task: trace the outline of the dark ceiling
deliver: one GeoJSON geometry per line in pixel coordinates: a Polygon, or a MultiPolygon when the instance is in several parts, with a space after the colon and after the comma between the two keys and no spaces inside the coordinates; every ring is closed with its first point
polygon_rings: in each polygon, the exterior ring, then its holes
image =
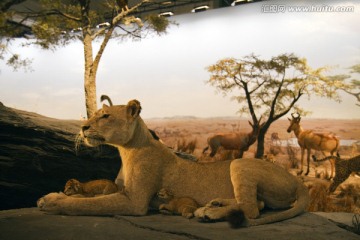
{"type": "MultiPolygon", "coordinates": [[[[260,0],[152,0],[152,1],[141,6],[136,14],[138,17],[142,17],[145,15],[150,14],[172,13],[174,15],[185,14],[183,13],[199,12],[207,10],[237,5],[246,4],[253,2],[262,1],[260,0]]],[[[27,0],[22,3],[15,6],[16,10],[39,9],[40,7],[39,0],[27,0]]],[[[92,0],[91,2],[92,8],[100,8],[104,2],[104,0],[92,0]]],[[[135,5],[141,2],[143,0],[128,0],[128,6],[130,7],[135,5]]],[[[71,0],[63,0],[64,4],[69,4],[71,0]]]]}

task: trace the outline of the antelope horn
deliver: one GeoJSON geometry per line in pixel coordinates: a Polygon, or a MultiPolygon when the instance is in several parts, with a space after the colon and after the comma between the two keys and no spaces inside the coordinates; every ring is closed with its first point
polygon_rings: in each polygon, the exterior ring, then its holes
{"type": "Polygon", "coordinates": [[[102,102],[106,100],[107,100],[110,106],[113,106],[113,104],[110,98],[106,95],[101,95],[100,100],[102,102]]]}
{"type": "Polygon", "coordinates": [[[300,117],[300,115],[297,111],[296,115],[297,113],[297,116],[293,116],[296,114],[292,113],[291,114],[292,118],[295,119],[300,117]]]}

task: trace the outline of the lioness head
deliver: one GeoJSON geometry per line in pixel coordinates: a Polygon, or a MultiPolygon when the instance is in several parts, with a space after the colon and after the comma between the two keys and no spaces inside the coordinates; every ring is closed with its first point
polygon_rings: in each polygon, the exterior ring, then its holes
{"type": "Polygon", "coordinates": [[[83,139],[85,144],[92,147],[97,146],[101,144],[105,144],[123,145],[127,143],[133,136],[136,125],[136,121],[138,118],[141,111],[141,106],[139,101],[135,100],[130,100],[127,105],[122,105],[108,106],[104,104],[102,108],[95,113],[91,118],[84,123],[81,129],[80,135],[83,139]]]}

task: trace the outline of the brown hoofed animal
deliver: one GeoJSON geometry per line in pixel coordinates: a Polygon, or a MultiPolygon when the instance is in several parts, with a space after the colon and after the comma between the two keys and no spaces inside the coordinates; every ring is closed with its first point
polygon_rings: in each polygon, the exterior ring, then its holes
{"type": "Polygon", "coordinates": [[[93,180],[88,182],[82,183],[79,181],[75,179],[71,179],[67,181],[65,186],[64,193],[69,196],[74,195],[78,195],[88,197],[93,197],[99,195],[103,195],[110,194],[114,193],[118,191],[118,189],[117,185],[113,182],[109,180],[105,179],[93,180]]]}
{"type": "Polygon", "coordinates": [[[239,132],[237,133],[222,133],[212,136],[207,139],[208,146],[203,149],[203,155],[210,147],[211,149],[210,157],[214,157],[219,147],[222,147],[227,150],[238,150],[239,152],[237,158],[242,158],[244,152],[248,150],[251,145],[256,142],[260,129],[260,124],[261,118],[257,124],[253,124],[249,121],[250,126],[252,127],[252,131],[248,133],[239,132]]]}
{"type": "Polygon", "coordinates": [[[270,223],[287,219],[294,217],[304,212],[309,202],[308,190],[303,183],[284,169],[278,166],[259,159],[252,158],[206,163],[202,163],[184,160],[175,155],[173,151],[152,137],[140,115],[141,107],[137,100],[132,100],[128,104],[109,106],[105,105],[83,124],[80,134],[88,146],[96,147],[102,144],[107,144],[117,147],[121,154],[122,162],[121,175],[125,190],[117,193],[89,198],[74,198],[61,193],[51,193],[39,199],[37,205],[43,211],[59,214],[76,215],[143,215],[147,214],[151,200],[161,188],[169,189],[176,196],[188,196],[195,200],[201,207],[195,212],[195,216],[202,219],[216,220],[226,218],[234,209],[243,211],[244,221],[236,226],[249,226],[270,223]],[[265,207],[281,210],[272,214],[260,216],[258,201],[264,202],[265,207]],[[204,206],[216,198],[219,204],[215,206],[204,206]]]}
{"type": "MultiPolygon", "coordinates": [[[[339,139],[333,135],[330,134],[316,133],[311,130],[303,130],[300,124],[301,119],[300,114],[296,114],[299,115],[295,117],[292,113],[292,119],[288,118],[290,125],[287,130],[288,134],[289,132],[294,131],[301,149],[301,164],[300,171],[298,171],[298,175],[301,175],[303,171],[303,162],[305,150],[307,150],[307,170],[305,175],[308,175],[310,166],[310,159],[311,149],[322,151],[324,153],[325,151],[330,153],[332,155],[338,151],[339,145],[339,139]]],[[[330,178],[332,178],[335,170],[334,161],[330,159],[331,165],[331,173],[330,178]]]]}

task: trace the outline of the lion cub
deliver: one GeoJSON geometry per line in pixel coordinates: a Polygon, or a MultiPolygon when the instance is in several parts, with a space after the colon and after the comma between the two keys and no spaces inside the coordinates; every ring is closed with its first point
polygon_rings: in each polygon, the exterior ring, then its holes
{"type": "Polygon", "coordinates": [[[93,197],[97,195],[105,195],[117,192],[119,190],[118,189],[117,185],[113,182],[109,180],[103,179],[90,181],[88,182],[82,183],[75,179],[72,179],[68,180],[65,186],[64,193],[69,196],[74,195],[82,196],[87,197],[93,197]]]}
{"type": "Polygon", "coordinates": [[[198,207],[198,205],[196,201],[191,198],[187,197],[183,197],[175,198],[173,194],[169,191],[163,188],[157,193],[157,197],[161,202],[165,202],[159,205],[159,211],[164,214],[174,214],[181,215],[186,218],[190,218],[194,217],[194,212],[198,207]]]}

